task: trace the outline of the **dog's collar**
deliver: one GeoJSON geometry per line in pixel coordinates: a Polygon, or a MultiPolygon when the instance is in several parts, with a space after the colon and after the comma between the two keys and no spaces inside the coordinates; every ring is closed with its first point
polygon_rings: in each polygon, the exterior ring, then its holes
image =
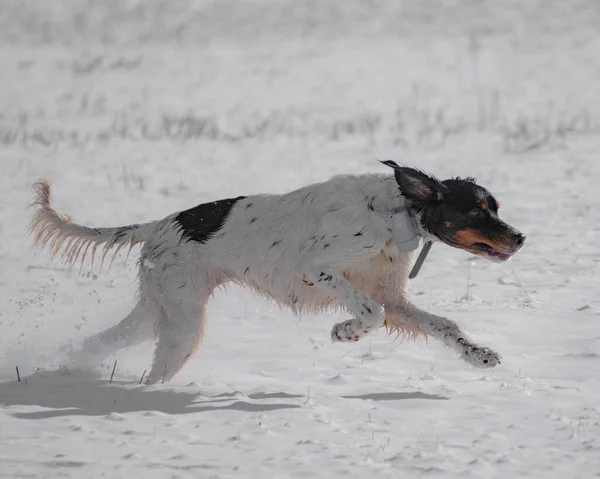
{"type": "MultiPolygon", "coordinates": [[[[392,233],[397,246],[400,251],[404,253],[408,253],[416,250],[419,245],[421,237],[419,230],[417,221],[408,208],[404,207],[400,207],[390,211],[390,215],[392,226],[392,233]]],[[[409,275],[410,280],[415,278],[420,270],[432,246],[432,241],[426,241],[409,275]]]]}
{"type": "Polygon", "coordinates": [[[419,272],[433,244],[432,241],[426,241],[424,244],[422,249],[409,275],[409,279],[414,279],[419,272]]]}

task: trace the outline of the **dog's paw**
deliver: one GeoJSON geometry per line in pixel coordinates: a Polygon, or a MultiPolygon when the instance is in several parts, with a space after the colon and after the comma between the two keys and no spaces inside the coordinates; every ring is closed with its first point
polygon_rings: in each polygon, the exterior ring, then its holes
{"type": "Polygon", "coordinates": [[[370,332],[368,328],[364,327],[361,321],[354,319],[335,324],[331,332],[331,340],[334,342],[355,342],[357,341],[370,332]]]}
{"type": "Polygon", "coordinates": [[[466,346],[462,356],[465,361],[474,366],[480,368],[491,368],[501,363],[501,355],[486,347],[472,346],[466,346]]]}

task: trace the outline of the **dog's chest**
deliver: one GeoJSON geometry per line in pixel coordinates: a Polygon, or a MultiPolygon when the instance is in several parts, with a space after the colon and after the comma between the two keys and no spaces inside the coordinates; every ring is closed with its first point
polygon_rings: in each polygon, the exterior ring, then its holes
{"type": "MultiPolygon", "coordinates": [[[[390,239],[378,253],[368,259],[350,265],[342,270],[342,274],[348,281],[378,302],[383,304],[390,288],[400,294],[405,291],[408,283],[408,274],[414,262],[415,253],[403,253],[399,251],[395,243],[390,239]]],[[[335,299],[318,287],[318,283],[311,281],[304,275],[299,275],[294,290],[299,292],[300,301],[317,309],[322,306],[328,306],[336,304],[335,299]]]]}

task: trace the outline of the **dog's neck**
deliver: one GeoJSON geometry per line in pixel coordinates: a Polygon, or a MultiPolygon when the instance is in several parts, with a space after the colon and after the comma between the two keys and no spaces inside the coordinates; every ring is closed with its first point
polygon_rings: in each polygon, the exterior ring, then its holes
{"type": "Polygon", "coordinates": [[[421,222],[421,215],[412,208],[408,200],[399,192],[397,182],[394,176],[386,176],[384,178],[375,176],[372,178],[377,178],[377,183],[373,183],[373,191],[378,193],[375,197],[381,202],[378,206],[384,211],[387,210],[391,220],[392,228],[392,233],[399,250],[404,253],[411,253],[419,248],[420,240],[423,240],[423,247],[409,275],[411,279],[416,277],[433,243],[437,241],[437,238],[430,234],[423,226],[421,222]],[[382,180],[384,185],[382,190],[382,180]]]}
{"type": "Polygon", "coordinates": [[[419,228],[417,220],[407,207],[401,206],[390,211],[390,216],[392,227],[392,234],[395,242],[399,250],[404,253],[412,252],[418,248],[421,235],[419,233],[419,228]]]}

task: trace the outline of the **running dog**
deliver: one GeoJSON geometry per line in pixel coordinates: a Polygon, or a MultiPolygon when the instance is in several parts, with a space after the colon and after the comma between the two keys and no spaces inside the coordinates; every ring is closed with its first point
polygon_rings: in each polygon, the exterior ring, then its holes
{"type": "Polygon", "coordinates": [[[488,348],[477,345],[452,321],[417,308],[408,297],[409,273],[414,262],[414,253],[402,253],[393,239],[392,212],[404,207],[414,219],[417,233],[425,241],[440,242],[498,262],[507,260],[524,245],[525,236],[499,218],[496,198],[471,178],[455,178],[441,181],[419,170],[385,161],[395,174],[343,175],[281,195],[257,195],[218,200],[175,213],[161,220],[119,227],[93,228],[72,223],[70,218],[56,212],[52,206],[50,182],[43,180],[35,183],[34,213],[30,228],[36,245],[49,248],[54,256],[60,254],[69,265],[83,261],[89,253],[93,259],[99,246],[103,261],[109,251],[142,244],[139,266],[139,299],[131,313],[118,324],[85,340],[82,351],[99,359],[120,349],[155,339],[156,345],[152,367],[146,379],[147,384],[171,380],[200,345],[205,331],[207,301],[215,289],[227,283],[234,283],[248,287],[295,312],[318,312],[333,307],[343,307],[353,318],[333,326],[331,340],[337,342],[353,342],[384,325],[390,331],[434,337],[459,353],[464,360],[475,367],[490,368],[500,363],[500,355],[488,348]]]}

